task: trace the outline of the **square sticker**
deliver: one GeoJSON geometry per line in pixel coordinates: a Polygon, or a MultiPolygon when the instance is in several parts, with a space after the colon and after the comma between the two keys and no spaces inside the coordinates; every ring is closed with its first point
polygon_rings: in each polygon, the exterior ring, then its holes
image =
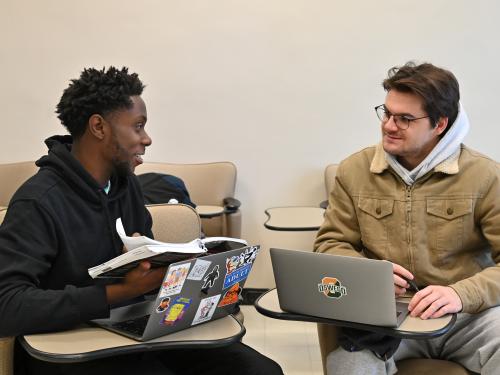
{"type": "Polygon", "coordinates": [[[211,263],[211,261],[203,260],[201,259],[197,259],[192,268],[187,278],[189,280],[201,280],[205,274],[209,267],[211,263]]]}
{"type": "Polygon", "coordinates": [[[204,322],[209,321],[215,311],[218,302],[222,294],[219,294],[214,296],[206,298],[201,300],[198,309],[191,325],[195,325],[204,322]]]}
{"type": "Polygon", "coordinates": [[[176,265],[170,268],[167,275],[164,280],[161,287],[160,298],[173,295],[180,293],[189,271],[191,263],[183,263],[185,264],[176,265]]]}

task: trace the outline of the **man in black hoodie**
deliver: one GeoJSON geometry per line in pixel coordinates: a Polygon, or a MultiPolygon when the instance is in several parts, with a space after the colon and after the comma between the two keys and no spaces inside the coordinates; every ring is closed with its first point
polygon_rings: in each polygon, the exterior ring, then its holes
{"type": "MultiPolygon", "coordinates": [[[[139,233],[152,237],[150,216],[144,206],[142,193],[133,171],[142,161],[142,156],[152,140],[145,131],[147,116],[145,103],[140,96],[144,87],[136,74],[129,74],[127,68],[119,69],[111,67],[107,70],[87,69],[65,89],[57,108],[58,117],[71,135],[50,137],[46,142],[50,152],[36,162],[39,172],[20,187],[11,200],[4,222],[0,229],[0,336],[11,336],[67,329],[92,319],[109,317],[110,306],[125,303],[159,287],[165,272],[162,268],[151,269],[149,262],[145,261],[128,273],[122,282],[112,283],[90,279],[87,269],[119,255],[123,246],[114,228],[116,219],[121,218],[127,234],[139,233]]],[[[191,350],[172,350],[159,353],[143,353],[99,360],[78,364],[49,364],[30,357],[20,348],[16,348],[16,366],[23,364],[29,373],[74,374],[80,373],[159,374],[187,374],[210,373],[218,375],[231,372],[254,374],[283,374],[278,365],[247,346],[239,343],[224,348],[191,350]]]]}

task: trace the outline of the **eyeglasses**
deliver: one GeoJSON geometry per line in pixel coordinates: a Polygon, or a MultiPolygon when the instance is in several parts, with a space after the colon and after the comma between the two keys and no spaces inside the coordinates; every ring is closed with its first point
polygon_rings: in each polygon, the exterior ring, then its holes
{"type": "Polygon", "coordinates": [[[396,125],[399,129],[404,130],[408,129],[410,125],[410,122],[415,121],[421,119],[430,117],[431,116],[426,116],[415,118],[410,116],[404,115],[399,115],[393,114],[386,109],[384,104],[381,105],[377,106],[376,105],[375,110],[377,115],[381,122],[385,124],[392,117],[396,125]]]}

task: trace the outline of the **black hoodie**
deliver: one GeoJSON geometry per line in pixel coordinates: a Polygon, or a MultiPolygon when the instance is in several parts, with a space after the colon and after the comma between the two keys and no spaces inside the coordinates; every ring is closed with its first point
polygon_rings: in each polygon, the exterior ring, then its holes
{"type": "Polygon", "coordinates": [[[111,189],[107,195],[93,178],[71,154],[71,136],[56,136],[45,140],[50,152],[36,162],[40,170],[19,188],[10,202],[5,219],[0,229],[0,336],[8,336],[66,329],[91,319],[109,317],[104,282],[90,278],[87,269],[119,255],[122,251],[123,245],[116,232],[115,221],[120,216],[127,234],[138,232],[151,237],[151,218],[144,206],[142,193],[134,174],[127,177],[111,176],[111,189]]]}

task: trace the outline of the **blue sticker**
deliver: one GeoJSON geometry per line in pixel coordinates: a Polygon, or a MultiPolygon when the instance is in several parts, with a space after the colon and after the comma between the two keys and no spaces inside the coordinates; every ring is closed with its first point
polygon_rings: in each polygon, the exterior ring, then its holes
{"type": "Polygon", "coordinates": [[[223,289],[227,288],[247,278],[252,266],[252,264],[247,264],[243,266],[226,275],[224,280],[223,289]]]}

